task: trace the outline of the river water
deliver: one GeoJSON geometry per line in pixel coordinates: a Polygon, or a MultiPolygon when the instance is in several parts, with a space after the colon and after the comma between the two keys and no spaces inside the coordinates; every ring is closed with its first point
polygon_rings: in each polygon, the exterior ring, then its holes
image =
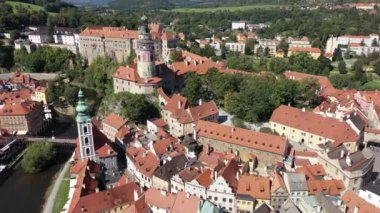
{"type": "Polygon", "coordinates": [[[36,174],[28,174],[24,173],[20,163],[16,166],[13,172],[5,181],[0,187],[0,212],[9,213],[36,213],[41,212],[44,201],[44,197],[47,190],[49,186],[53,183],[54,177],[59,171],[63,166],[66,161],[72,156],[73,149],[65,148],[59,148],[57,151],[57,155],[54,164],[43,172],[36,174]]]}

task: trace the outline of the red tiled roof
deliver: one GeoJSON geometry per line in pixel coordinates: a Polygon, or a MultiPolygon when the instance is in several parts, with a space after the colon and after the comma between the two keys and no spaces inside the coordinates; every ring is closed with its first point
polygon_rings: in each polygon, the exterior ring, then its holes
{"type": "Polygon", "coordinates": [[[118,186],[121,186],[126,184],[130,182],[130,181],[127,176],[127,174],[126,176],[125,174],[121,176],[118,182],[118,186]]]}
{"type": "Polygon", "coordinates": [[[352,47],[357,47],[364,46],[360,43],[349,43],[349,45],[347,46],[352,47]]]}
{"type": "Polygon", "coordinates": [[[232,189],[233,192],[236,192],[238,185],[239,180],[237,178],[237,173],[239,172],[239,168],[238,163],[234,158],[227,163],[227,165],[220,171],[220,175],[225,179],[232,189]]]}
{"type": "Polygon", "coordinates": [[[365,130],[364,131],[368,133],[376,134],[380,134],[380,129],[369,128],[365,128],[365,130]]]}
{"type": "Polygon", "coordinates": [[[345,142],[354,142],[358,141],[359,137],[355,132],[346,122],[340,121],[334,118],[324,117],[318,114],[311,112],[303,112],[302,110],[289,106],[283,105],[274,110],[272,115],[270,121],[277,123],[307,132],[323,137],[327,138],[334,141],[335,145],[338,146],[345,142]]]}
{"type": "Polygon", "coordinates": [[[117,152],[109,145],[107,143],[101,147],[100,148],[96,150],[96,152],[100,158],[104,158],[113,156],[117,156],[117,152]]]}
{"type": "Polygon", "coordinates": [[[157,84],[161,82],[163,80],[159,77],[144,78],[140,78],[139,73],[138,75],[136,64],[131,65],[133,66],[120,66],[117,71],[113,74],[113,78],[116,78],[129,81],[135,82],[138,84],[142,85],[146,85],[157,84]]]}
{"type": "Polygon", "coordinates": [[[320,85],[323,89],[335,89],[328,78],[324,76],[320,76],[303,73],[291,71],[288,71],[284,72],[284,74],[287,79],[297,80],[301,80],[304,79],[313,78],[317,79],[320,85]]]}
{"type": "Polygon", "coordinates": [[[150,121],[158,127],[162,128],[168,125],[167,124],[164,120],[165,119],[160,118],[159,120],[158,118],[150,121]]]}
{"type": "Polygon", "coordinates": [[[128,30],[124,28],[120,27],[103,27],[99,26],[97,27],[88,27],[80,33],[80,36],[98,37],[113,38],[133,39],[137,39],[139,34],[139,32],[138,31],[128,30]]]}
{"type": "Polygon", "coordinates": [[[297,168],[297,166],[303,166],[310,165],[310,161],[307,159],[296,159],[294,160],[294,164],[297,168]]]}
{"type": "Polygon", "coordinates": [[[173,143],[177,140],[174,138],[167,138],[165,139],[157,140],[153,145],[153,147],[157,156],[160,156],[164,154],[169,151],[169,149],[168,151],[169,146],[173,146],[173,143]]]}
{"type": "Polygon", "coordinates": [[[74,213],[79,212],[77,213],[84,212],[100,212],[109,210],[117,208],[119,206],[126,205],[130,203],[134,202],[134,194],[136,190],[139,195],[143,194],[142,193],[140,187],[134,182],[130,182],[125,185],[109,189],[95,193],[90,194],[86,196],[81,197],[74,207],[70,212],[74,213]]]}
{"type": "Polygon", "coordinates": [[[184,192],[178,192],[174,203],[172,207],[170,212],[185,212],[191,213],[196,212],[200,212],[201,199],[200,198],[195,196],[191,196],[187,197],[188,195],[184,192]]]}
{"type": "Polygon", "coordinates": [[[346,189],[342,180],[337,180],[333,179],[335,180],[309,180],[307,181],[309,190],[309,195],[314,195],[318,193],[318,192],[322,192],[326,195],[335,196],[340,196],[341,192],[342,192],[346,189]]]}
{"type": "Polygon", "coordinates": [[[152,177],[154,172],[159,166],[159,162],[156,156],[150,151],[145,150],[142,148],[137,148],[130,146],[127,150],[127,152],[134,162],[135,165],[138,171],[146,176],[151,178],[152,177]]]}
{"type": "Polygon", "coordinates": [[[118,140],[123,140],[130,132],[130,128],[129,130],[128,126],[124,125],[124,126],[120,128],[116,134],[116,138],[120,139],[118,140]]]}
{"type": "Polygon", "coordinates": [[[205,169],[202,174],[199,175],[196,179],[197,182],[201,185],[206,188],[212,184],[213,183],[213,179],[212,177],[213,173],[211,169],[205,169]]]}
{"type": "Polygon", "coordinates": [[[271,191],[272,193],[276,191],[277,189],[282,188],[286,191],[287,191],[287,189],[284,181],[281,175],[276,171],[275,171],[273,175],[273,180],[271,184],[271,191]]]}
{"type": "Polygon", "coordinates": [[[268,178],[251,176],[247,175],[240,176],[237,192],[238,195],[248,195],[252,197],[253,198],[266,200],[270,200],[271,193],[270,186],[270,181],[268,178]]]}
{"type": "Polygon", "coordinates": [[[347,34],[339,37],[346,38],[361,39],[368,39],[369,37],[370,36],[356,35],[351,35],[347,34]]]}
{"type": "Polygon", "coordinates": [[[19,115],[26,115],[38,109],[40,109],[42,113],[42,104],[39,102],[34,101],[30,100],[23,100],[20,98],[16,98],[18,99],[5,99],[3,105],[3,106],[0,110],[0,116],[19,115]]]}
{"type": "Polygon", "coordinates": [[[347,210],[346,212],[349,213],[374,213],[379,211],[379,209],[375,206],[364,199],[360,197],[354,192],[350,190],[343,195],[342,199],[345,204],[346,204],[347,210]],[[358,211],[356,211],[355,212],[356,206],[358,211]]]}
{"type": "Polygon", "coordinates": [[[279,136],[248,130],[240,128],[231,127],[211,122],[201,120],[197,122],[196,128],[199,136],[201,137],[210,138],[215,140],[233,144],[259,150],[273,153],[281,155],[284,155],[286,150],[287,144],[286,138],[279,136]]]}
{"type": "Polygon", "coordinates": [[[171,40],[175,38],[173,34],[173,33],[165,31],[165,32],[162,33],[161,39],[164,40],[171,40]]]}
{"type": "Polygon", "coordinates": [[[104,123],[118,130],[124,125],[126,124],[128,120],[114,113],[111,113],[106,116],[107,117],[103,120],[103,124],[104,123]]]}
{"type": "Polygon", "coordinates": [[[296,168],[296,172],[299,173],[303,173],[305,174],[307,179],[309,180],[313,180],[318,179],[315,177],[321,176],[325,176],[326,174],[326,173],[323,166],[319,164],[315,164],[317,165],[307,165],[302,167],[296,168]]]}
{"type": "Polygon", "coordinates": [[[145,199],[145,195],[142,195],[139,199],[126,209],[123,213],[149,213],[150,209],[148,205],[146,204],[145,199]]]}

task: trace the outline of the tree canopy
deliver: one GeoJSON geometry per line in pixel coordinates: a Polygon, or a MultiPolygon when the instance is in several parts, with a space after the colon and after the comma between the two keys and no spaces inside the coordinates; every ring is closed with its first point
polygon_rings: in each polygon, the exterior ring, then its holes
{"type": "Polygon", "coordinates": [[[35,142],[31,144],[28,146],[25,154],[22,161],[22,167],[26,173],[38,173],[42,171],[44,169],[51,164],[55,156],[55,153],[54,144],[42,141],[40,142],[35,142]]]}

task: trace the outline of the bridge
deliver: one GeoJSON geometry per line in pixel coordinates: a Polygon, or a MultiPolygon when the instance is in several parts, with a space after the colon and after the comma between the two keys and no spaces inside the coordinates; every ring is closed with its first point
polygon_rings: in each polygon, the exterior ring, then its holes
{"type": "Polygon", "coordinates": [[[42,137],[32,137],[28,136],[30,137],[24,137],[22,138],[26,143],[30,143],[44,141],[51,143],[54,143],[55,145],[66,146],[76,146],[76,139],[68,138],[60,138],[42,137]]]}

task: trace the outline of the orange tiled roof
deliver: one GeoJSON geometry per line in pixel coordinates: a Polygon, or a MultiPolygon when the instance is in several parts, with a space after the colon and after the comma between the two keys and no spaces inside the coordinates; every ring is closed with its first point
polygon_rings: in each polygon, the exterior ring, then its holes
{"type": "Polygon", "coordinates": [[[165,119],[160,118],[159,120],[158,118],[150,121],[158,127],[162,128],[168,125],[167,124],[164,120],[165,119]]]}
{"type": "Polygon", "coordinates": [[[379,211],[379,209],[375,206],[364,199],[360,197],[354,192],[350,190],[343,195],[342,199],[345,204],[346,204],[347,210],[346,212],[349,213],[354,213],[357,206],[358,211],[356,212],[358,213],[374,213],[379,211]]]}
{"type": "Polygon", "coordinates": [[[212,178],[213,173],[211,169],[205,169],[202,174],[199,175],[196,179],[197,182],[201,185],[206,188],[212,184],[213,182],[213,176],[212,178]]]}
{"type": "Polygon", "coordinates": [[[113,38],[132,39],[136,39],[138,38],[139,32],[138,31],[130,30],[120,27],[106,27],[99,26],[95,27],[88,27],[80,33],[80,36],[98,37],[113,38]]]}
{"type": "Polygon", "coordinates": [[[284,73],[285,77],[289,79],[295,80],[299,80],[311,78],[316,78],[323,89],[334,89],[334,88],[330,81],[327,77],[323,76],[320,76],[303,73],[291,71],[287,71],[285,72],[284,73]]]}
{"type": "Polygon", "coordinates": [[[248,195],[252,197],[253,198],[266,200],[270,200],[271,193],[270,186],[270,181],[268,178],[245,175],[242,175],[239,180],[239,182],[237,192],[238,195],[248,195]]]}
{"type": "Polygon", "coordinates": [[[169,146],[172,146],[173,148],[173,143],[177,140],[174,138],[167,138],[165,139],[157,140],[153,145],[154,150],[158,157],[164,154],[169,151],[169,146]]]}
{"type": "Polygon", "coordinates": [[[286,191],[287,191],[287,189],[284,181],[281,175],[276,171],[275,171],[273,175],[273,180],[271,184],[272,184],[271,187],[271,191],[272,193],[276,191],[277,189],[282,188],[286,191]]]}
{"type": "Polygon", "coordinates": [[[369,37],[370,36],[355,35],[351,35],[347,34],[339,37],[347,38],[360,39],[368,39],[369,37]]]}
{"type": "Polygon", "coordinates": [[[326,195],[335,196],[340,196],[341,192],[342,192],[346,189],[342,180],[338,180],[332,179],[334,180],[309,180],[307,181],[309,190],[309,195],[314,195],[318,193],[318,192],[322,192],[326,195]]]}
{"type": "Polygon", "coordinates": [[[114,113],[111,113],[106,116],[107,117],[103,120],[103,124],[104,123],[118,130],[126,124],[128,120],[114,113]]]}
{"type": "Polygon", "coordinates": [[[317,165],[307,165],[302,167],[296,168],[296,172],[299,173],[303,173],[305,174],[307,179],[312,180],[318,179],[315,177],[321,176],[325,176],[326,174],[326,173],[323,166],[319,164],[315,164],[317,165]]]}
{"type": "Polygon", "coordinates": [[[161,82],[163,80],[159,77],[145,78],[140,78],[139,73],[138,75],[136,64],[134,64],[131,67],[127,66],[120,66],[117,71],[113,74],[113,78],[116,78],[125,80],[135,82],[142,85],[157,84],[161,82]]]}
{"type": "Polygon", "coordinates": [[[103,146],[96,150],[96,152],[100,158],[110,157],[113,156],[117,156],[117,152],[109,145],[107,143],[103,145],[103,146]]]}
{"type": "Polygon", "coordinates": [[[23,116],[27,115],[33,111],[40,109],[42,113],[42,103],[30,100],[23,100],[19,98],[16,99],[5,99],[3,105],[3,106],[0,110],[0,116],[8,116],[13,115],[11,116],[18,115],[23,116]]]}
{"type": "Polygon", "coordinates": [[[319,48],[303,47],[290,47],[289,50],[289,52],[300,52],[315,53],[319,53],[320,55],[321,51],[319,48]]]}
{"type": "Polygon", "coordinates": [[[135,182],[131,182],[121,186],[94,193],[81,197],[74,207],[70,212],[74,213],[87,212],[99,212],[114,209],[121,205],[125,205],[129,203],[130,204],[134,202],[134,194],[136,190],[140,197],[142,193],[140,188],[135,182]]]}
{"type": "Polygon", "coordinates": [[[233,192],[237,192],[236,191],[238,187],[239,180],[237,178],[237,173],[239,172],[239,168],[238,163],[235,159],[233,159],[226,163],[228,164],[220,171],[220,176],[222,176],[226,181],[232,189],[233,192]]]}
{"type": "Polygon", "coordinates": [[[206,121],[201,120],[197,122],[196,128],[199,136],[201,137],[210,138],[215,140],[247,147],[259,150],[273,153],[281,155],[284,155],[286,150],[287,145],[287,141],[284,137],[263,133],[244,129],[240,128],[236,128],[228,126],[206,121]]]}
{"type": "Polygon", "coordinates": [[[333,140],[335,145],[338,146],[345,142],[354,142],[358,141],[359,137],[355,132],[346,122],[342,122],[334,118],[324,117],[318,114],[311,112],[303,112],[302,110],[289,106],[283,105],[275,109],[270,119],[270,121],[294,128],[317,135],[328,139],[333,140]]]}
{"type": "Polygon", "coordinates": [[[156,156],[150,151],[148,151],[143,148],[137,148],[130,146],[127,150],[127,152],[134,162],[135,166],[136,166],[137,170],[146,176],[151,178],[152,177],[154,172],[159,166],[159,162],[156,156]]]}

